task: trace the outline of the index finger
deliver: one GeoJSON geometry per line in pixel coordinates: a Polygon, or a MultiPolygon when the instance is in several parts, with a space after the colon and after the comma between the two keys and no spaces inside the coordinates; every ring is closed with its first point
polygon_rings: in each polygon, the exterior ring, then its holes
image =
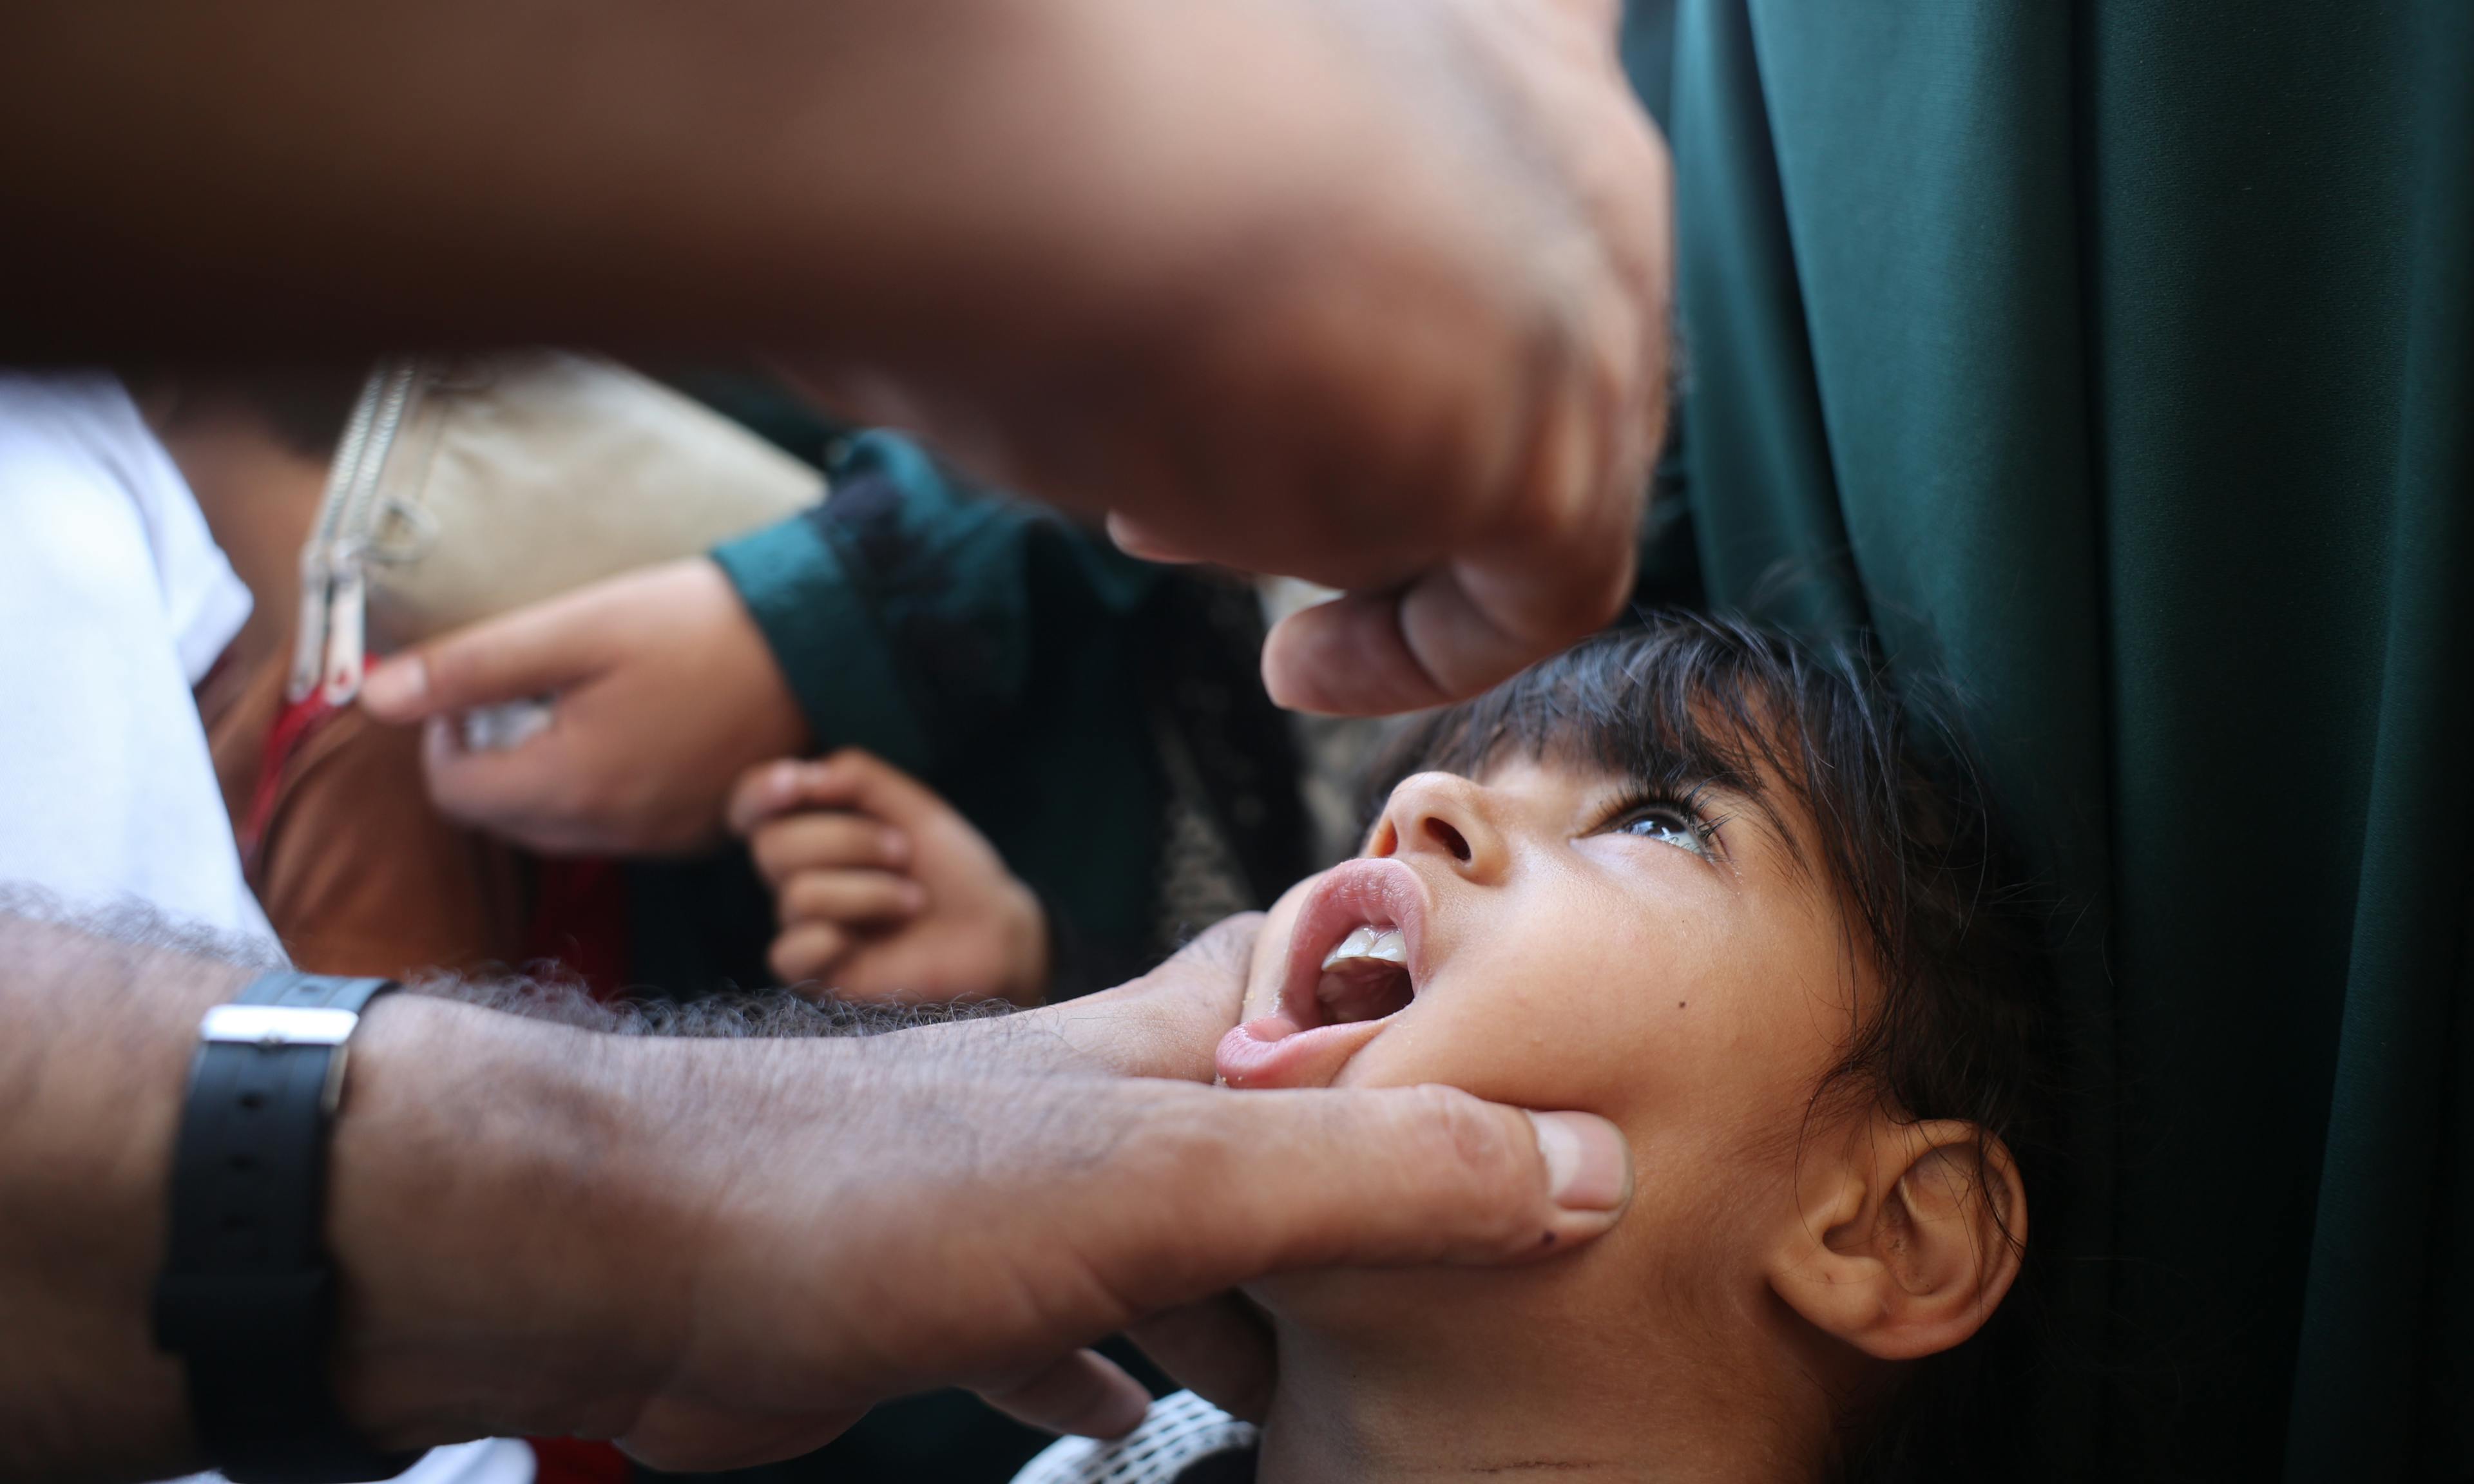
{"type": "Polygon", "coordinates": [[[895,1037],[928,1038],[969,1054],[1001,1060],[1012,1067],[1038,1065],[1060,1071],[1099,1072],[1109,1076],[1210,1083],[1215,1077],[1214,1050],[1220,1040],[1237,1023],[1262,914],[1248,912],[1222,921],[1145,976],[1107,991],[1006,1016],[905,1031],[895,1037]]]}
{"type": "Polygon", "coordinates": [[[372,668],[362,683],[361,706],[381,722],[402,725],[444,714],[557,692],[591,677],[603,665],[603,620],[588,590],[530,606],[459,629],[391,657],[372,668]]]}

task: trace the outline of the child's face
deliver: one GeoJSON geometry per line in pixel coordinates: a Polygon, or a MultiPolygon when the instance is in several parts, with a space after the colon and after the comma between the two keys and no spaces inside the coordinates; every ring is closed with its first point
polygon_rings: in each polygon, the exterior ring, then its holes
{"type": "Polygon", "coordinates": [[[1667,804],[1637,804],[1626,780],[1560,764],[1513,760],[1471,779],[1435,772],[1411,777],[1395,791],[1361,857],[1299,884],[1273,908],[1255,955],[1243,1025],[1219,1048],[1222,1078],[1240,1089],[1446,1084],[1503,1104],[1598,1113],[1623,1127],[1636,1159],[1636,1199],[1623,1224],[1588,1260],[1723,1266],[1751,1281],[1768,1232],[1794,1217],[1792,1181],[1800,1139],[1811,1131],[1812,1096],[1844,1046],[1860,986],[1848,925],[1818,864],[1813,826],[1786,789],[1771,786],[1769,809],[1722,789],[1701,794],[1699,821],[1667,804]],[[1382,929],[1395,929],[1405,972],[1382,963],[1382,929]],[[1358,958],[1324,971],[1335,947],[1358,958]]]}

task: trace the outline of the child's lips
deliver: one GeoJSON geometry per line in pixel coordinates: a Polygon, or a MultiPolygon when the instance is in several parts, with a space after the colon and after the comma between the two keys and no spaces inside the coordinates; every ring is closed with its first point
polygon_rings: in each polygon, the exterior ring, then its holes
{"type": "Polygon", "coordinates": [[[1373,928],[1391,944],[1383,954],[1397,965],[1411,993],[1426,970],[1423,944],[1427,909],[1426,891],[1417,873],[1396,859],[1372,858],[1347,861],[1323,874],[1301,904],[1293,930],[1274,1014],[1305,1031],[1322,1027],[1335,1017],[1318,993],[1333,954],[1364,929],[1373,928]]]}
{"type": "Polygon", "coordinates": [[[1347,1062],[1389,1023],[1384,1019],[1356,1021],[1301,1029],[1285,1015],[1274,1014],[1240,1025],[1225,1034],[1215,1050],[1217,1076],[1229,1088],[1255,1089],[1328,1087],[1347,1062]]]}
{"type": "Polygon", "coordinates": [[[1395,859],[1368,859],[1345,863],[1324,874],[1299,908],[1275,1005],[1268,1013],[1226,1033],[1215,1050],[1219,1078],[1231,1088],[1284,1089],[1328,1086],[1352,1057],[1389,1025],[1424,971],[1425,889],[1414,871],[1395,859]],[[1345,950],[1352,957],[1334,961],[1345,950]]]}

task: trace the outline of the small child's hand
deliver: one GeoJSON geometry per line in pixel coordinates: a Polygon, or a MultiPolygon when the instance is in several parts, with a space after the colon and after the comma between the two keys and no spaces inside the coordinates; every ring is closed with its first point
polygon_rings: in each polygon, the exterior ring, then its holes
{"type": "Polygon", "coordinates": [[[1036,896],[1009,872],[989,843],[937,794],[868,753],[847,748],[818,762],[786,760],[754,767],[741,777],[729,804],[732,829],[748,839],[757,867],[774,891],[780,930],[768,961],[785,982],[813,981],[853,999],[926,1001],[998,996],[1031,1005],[1044,997],[1049,966],[1048,929],[1036,896]]]}

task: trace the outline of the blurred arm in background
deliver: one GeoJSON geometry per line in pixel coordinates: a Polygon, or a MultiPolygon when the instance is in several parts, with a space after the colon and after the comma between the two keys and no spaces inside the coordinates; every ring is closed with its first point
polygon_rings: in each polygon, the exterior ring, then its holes
{"type": "Polygon", "coordinates": [[[1464,0],[1406,9],[1372,0],[1252,0],[1188,11],[1113,0],[1023,7],[973,0],[901,5],[443,2],[338,9],[306,0],[206,0],[167,11],[50,1],[13,9],[0,54],[0,211],[43,229],[7,234],[0,268],[42,289],[0,310],[0,356],[356,352],[385,343],[550,341],[643,349],[764,348],[857,417],[912,426],[988,479],[1076,511],[1111,513],[1131,546],[1316,579],[1360,595],[1289,620],[1265,656],[1273,694],[1306,707],[1375,712],[1467,694],[1604,622],[1624,599],[1645,472],[1663,425],[1668,270],[1665,156],[1617,68],[1610,0],[1464,0]]]}

